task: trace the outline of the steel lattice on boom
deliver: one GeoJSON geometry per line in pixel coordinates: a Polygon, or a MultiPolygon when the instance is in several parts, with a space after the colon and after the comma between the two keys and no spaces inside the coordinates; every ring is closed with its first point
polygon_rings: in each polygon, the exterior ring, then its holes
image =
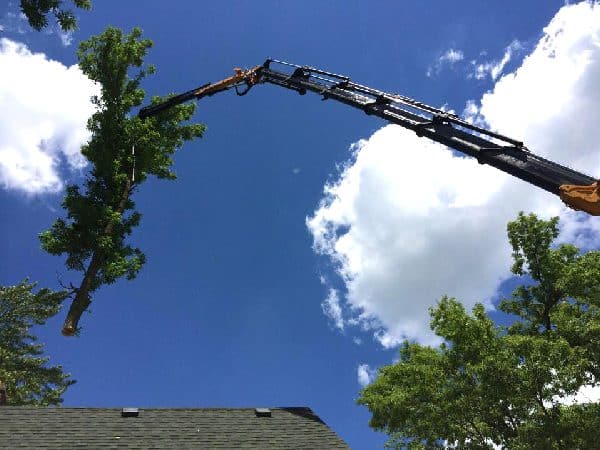
{"type": "Polygon", "coordinates": [[[490,165],[558,196],[571,208],[584,211],[592,215],[600,215],[600,183],[594,178],[536,155],[527,149],[522,142],[491,131],[468,122],[455,115],[425,104],[405,96],[388,93],[355,83],[347,77],[307,66],[301,66],[268,58],[264,64],[245,70],[235,68],[233,76],[215,83],[209,83],[171,98],[161,103],[144,107],[139,112],[139,118],[148,118],[176,105],[192,99],[198,99],[234,88],[238,95],[245,95],[255,84],[268,83],[295,91],[302,95],[309,91],[319,94],[322,98],[335,100],[414,131],[417,135],[426,137],[477,159],[479,163],[490,165]],[[287,71],[276,71],[271,68],[272,63],[281,66],[287,71]]]}

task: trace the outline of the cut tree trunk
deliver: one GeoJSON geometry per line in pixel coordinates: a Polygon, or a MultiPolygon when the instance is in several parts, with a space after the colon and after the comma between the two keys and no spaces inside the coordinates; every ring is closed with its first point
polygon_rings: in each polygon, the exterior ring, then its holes
{"type": "MultiPolygon", "coordinates": [[[[70,307],[63,325],[62,332],[63,336],[73,336],[77,333],[79,320],[91,303],[90,295],[93,282],[102,266],[104,262],[104,256],[100,250],[96,250],[93,254],[82,281],[79,288],[77,288],[75,297],[70,307]]],[[[128,180],[116,210],[119,214],[123,214],[126,203],[133,188],[133,179],[131,176],[128,180]]],[[[103,232],[103,236],[110,236],[113,231],[113,223],[109,222],[106,226],[103,232]]]]}

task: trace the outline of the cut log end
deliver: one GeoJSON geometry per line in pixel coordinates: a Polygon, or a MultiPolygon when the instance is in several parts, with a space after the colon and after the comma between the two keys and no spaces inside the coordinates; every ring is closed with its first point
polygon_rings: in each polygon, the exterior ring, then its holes
{"type": "Polygon", "coordinates": [[[91,303],[88,295],[83,295],[80,290],[78,294],[74,299],[68,312],[61,331],[62,335],[69,337],[78,335],[80,330],[78,324],[83,312],[85,312],[91,303]]]}
{"type": "Polygon", "coordinates": [[[63,336],[70,337],[75,336],[76,332],[76,330],[74,327],[70,326],[63,326],[61,332],[63,336]]]}
{"type": "Polygon", "coordinates": [[[71,337],[76,335],[77,333],[77,326],[70,317],[69,318],[68,316],[63,325],[61,332],[63,336],[71,337]]]}

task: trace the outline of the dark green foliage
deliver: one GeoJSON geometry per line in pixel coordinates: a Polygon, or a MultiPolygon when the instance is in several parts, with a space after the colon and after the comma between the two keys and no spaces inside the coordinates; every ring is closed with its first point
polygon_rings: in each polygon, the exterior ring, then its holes
{"type": "Polygon", "coordinates": [[[32,326],[41,324],[57,313],[66,294],[65,292],[53,292],[47,289],[42,289],[33,294],[34,284],[29,284],[26,280],[15,286],[0,286],[0,381],[6,384],[8,405],[56,405],[62,402],[62,393],[75,381],[70,379],[70,375],[64,373],[61,366],[47,366],[48,358],[43,356],[43,344],[38,343],[36,338],[30,331],[32,326]]]}
{"type": "Polygon", "coordinates": [[[527,277],[527,284],[516,288],[511,299],[502,301],[500,310],[517,316],[511,327],[499,327],[489,318],[479,303],[470,315],[458,301],[445,297],[431,311],[431,329],[445,341],[438,349],[407,342],[401,346],[399,363],[381,368],[377,379],[363,390],[358,402],[368,407],[372,414],[370,425],[389,434],[391,447],[426,448],[444,448],[447,442],[456,448],[475,449],[492,448],[492,444],[512,449],[597,449],[595,431],[600,425],[600,404],[565,405],[560,398],[576,393],[582,385],[595,384],[599,378],[600,346],[600,251],[583,254],[573,245],[551,246],[558,234],[558,219],[543,221],[532,215],[520,214],[517,220],[508,224],[508,236],[513,249],[513,273],[527,277]]]}
{"type": "Polygon", "coordinates": [[[134,279],[146,260],[141,250],[126,243],[126,238],[139,223],[141,215],[136,211],[131,196],[135,189],[150,175],[167,179],[176,179],[175,174],[171,171],[172,155],[184,142],[203,135],[204,125],[181,123],[190,119],[195,109],[195,104],[178,105],[153,118],[142,120],[132,113],[131,109],[140,105],[145,95],[140,86],[140,81],[155,70],[152,66],[143,67],[143,59],[152,44],[150,40],[141,38],[141,30],[135,29],[126,36],[118,29],[109,27],[101,34],[81,43],[78,54],[80,70],[101,86],[101,95],[92,99],[97,109],[88,122],[88,128],[92,133],[92,138],[81,150],[92,166],[83,187],[69,185],[62,205],[67,213],[66,219],[58,219],[50,229],[40,234],[42,247],[51,254],[67,254],[66,264],[69,269],[85,272],[80,287],[74,289],[75,299],[69,313],[70,324],[65,323],[64,333],[70,335],[76,332],[79,317],[89,304],[89,295],[101,285],[111,283],[124,276],[128,279],[134,279]]]}
{"type": "MultiPolygon", "coordinates": [[[[63,31],[74,31],[77,27],[77,20],[72,10],[62,8],[63,0],[21,0],[20,4],[22,13],[25,15],[31,27],[38,31],[40,31],[48,25],[48,17],[51,13],[55,17],[60,27],[63,31]]],[[[91,9],[91,0],[73,0],[75,7],[87,10],[91,9]]]]}

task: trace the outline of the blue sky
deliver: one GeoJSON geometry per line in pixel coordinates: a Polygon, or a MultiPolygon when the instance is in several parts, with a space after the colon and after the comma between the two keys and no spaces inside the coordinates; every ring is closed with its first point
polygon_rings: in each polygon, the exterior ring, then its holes
{"type": "MultiPolygon", "coordinates": [[[[504,225],[523,208],[544,215],[560,214],[565,225],[562,239],[596,248],[597,221],[565,210],[558,199],[422,140],[341,105],[262,84],[241,99],[229,92],[200,101],[195,118],[209,127],[203,139],[187,144],[175,157],[176,182],[149,180],[134,196],[143,221],[130,240],[147,254],[148,262],[134,282],[120,281],[97,292],[79,338],[66,339],[59,334],[64,312],[37,330],[53,362],[62,364],[79,381],[66,393],[64,406],[309,406],[354,449],[380,448],[386,437],[368,429],[368,411],[354,404],[363,381],[378,367],[395,359],[397,342],[404,337],[434,343],[427,329],[427,309],[444,293],[463,299],[468,306],[479,300],[491,305],[511,283],[504,225]]],[[[155,42],[146,60],[159,70],[143,83],[148,95],[182,91],[229,76],[234,66],[251,67],[272,57],[348,75],[357,82],[463,112],[507,134],[525,140],[531,149],[591,174],[600,174],[595,121],[600,117],[594,80],[600,66],[598,7],[540,0],[513,2],[411,2],[321,1],[288,2],[96,1],[91,12],[78,13],[80,30],[65,38],[56,31],[32,32],[19,18],[16,2],[0,4],[1,54],[19,54],[4,60],[0,85],[6,127],[0,126],[1,284],[15,284],[27,276],[44,286],[58,288],[58,279],[77,282],[78,276],[65,270],[61,258],[43,254],[36,236],[61,214],[62,185],[82,179],[77,152],[91,88],[66,68],[76,63],[76,44],[112,24],[128,30],[137,25],[155,42]],[[30,126],[43,137],[18,136],[30,126]],[[44,100],[56,105],[45,111],[44,100]],[[32,59],[27,52],[46,55],[32,59]]]]}

